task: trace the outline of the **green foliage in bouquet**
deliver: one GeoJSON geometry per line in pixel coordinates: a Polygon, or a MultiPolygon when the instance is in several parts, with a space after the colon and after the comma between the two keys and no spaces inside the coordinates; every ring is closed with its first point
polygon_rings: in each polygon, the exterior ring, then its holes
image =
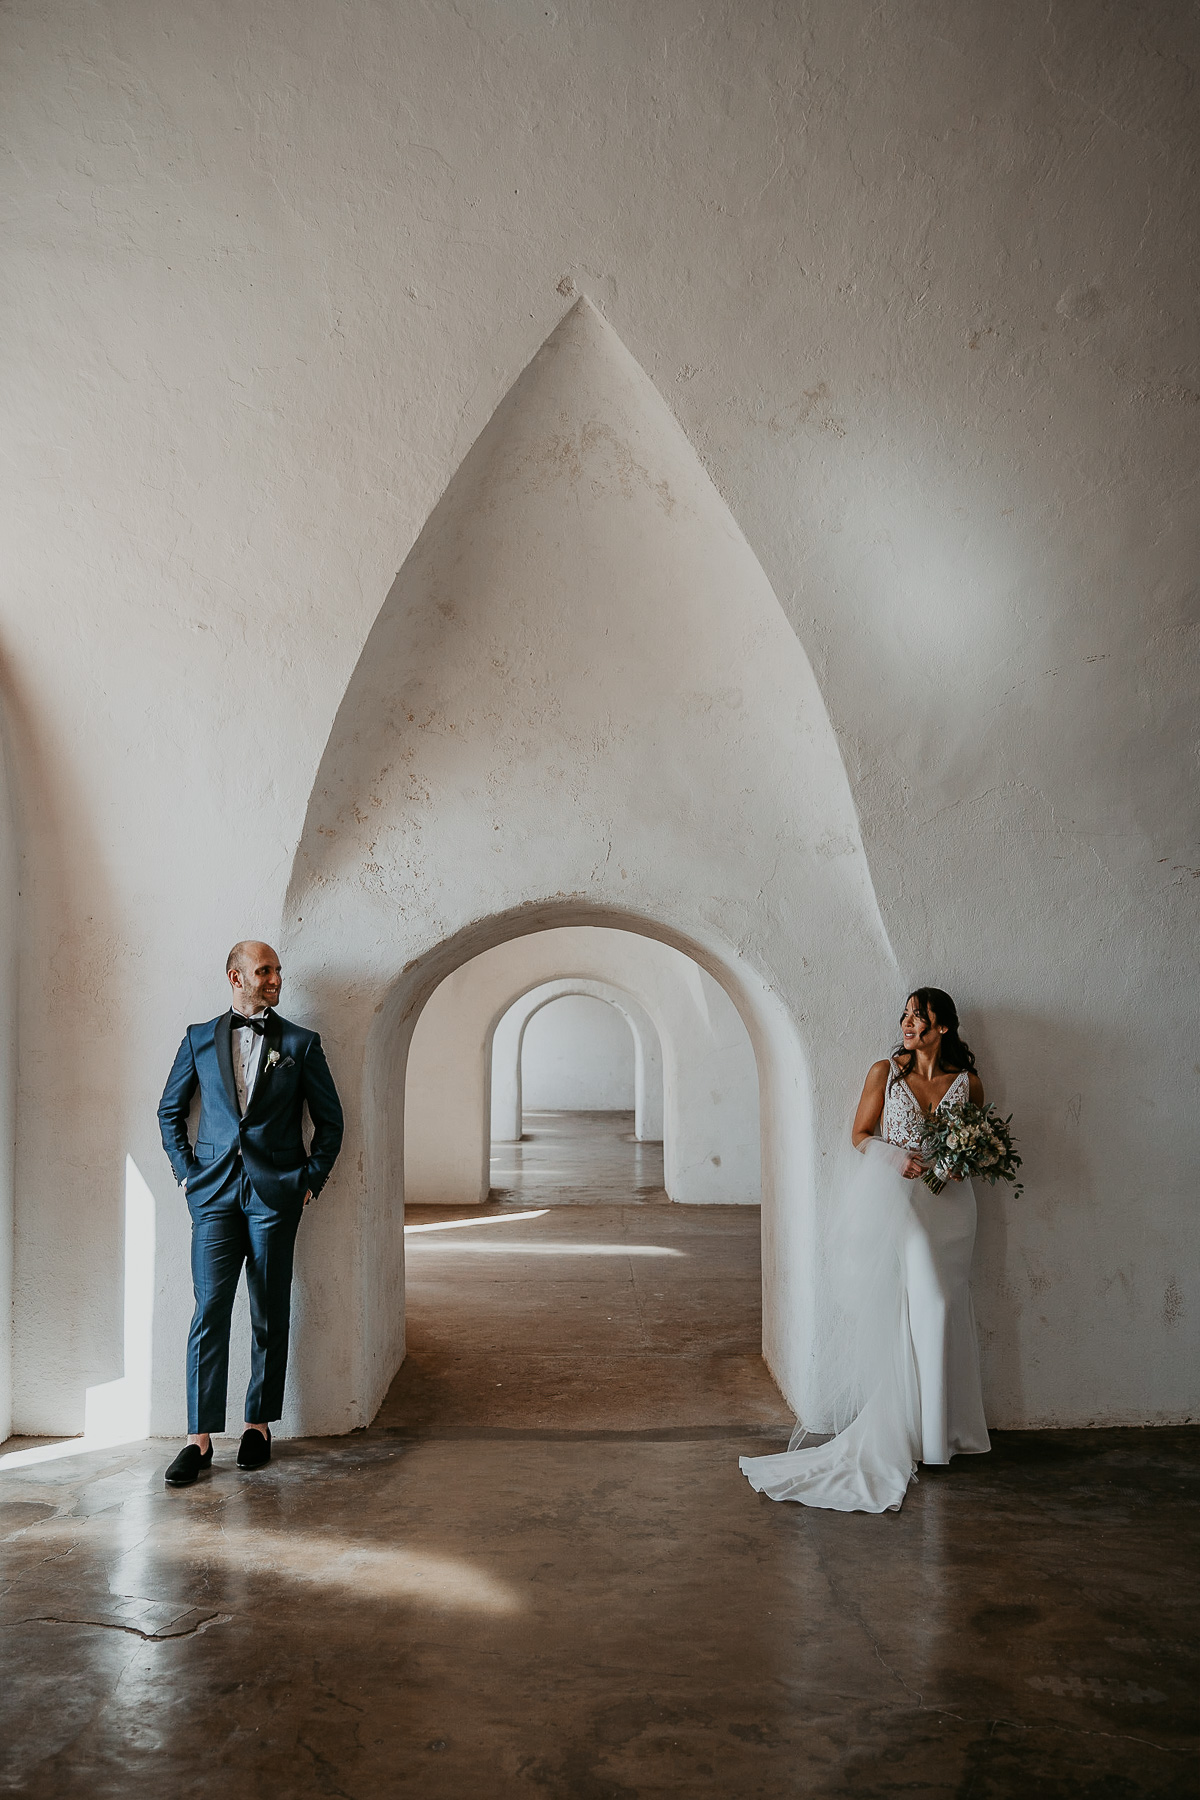
{"type": "Polygon", "coordinates": [[[934,1193],[940,1193],[950,1179],[972,1178],[991,1183],[1001,1180],[1014,1183],[1014,1195],[1024,1190],[1015,1177],[1022,1160],[1010,1132],[1011,1115],[1003,1120],[990,1104],[981,1106],[969,1102],[960,1108],[946,1111],[936,1110],[927,1118],[921,1132],[919,1155],[928,1166],[922,1179],[934,1193]]]}

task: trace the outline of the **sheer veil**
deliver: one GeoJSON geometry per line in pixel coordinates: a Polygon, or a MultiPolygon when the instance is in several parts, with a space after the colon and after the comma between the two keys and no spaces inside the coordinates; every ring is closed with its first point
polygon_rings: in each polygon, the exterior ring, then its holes
{"type": "Polygon", "coordinates": [[[823,1265],[809,1382],[788,1450],[802,1448],[847,1429],[889,1373],[904,1301],[899,1225],[904,1213],[905,1186],[901,1173],[908,1151],[873,1137],[860,1152],[847,1145],[840,1154],[832,1189],[833,1201],[825,1223],[823,1265]]]}

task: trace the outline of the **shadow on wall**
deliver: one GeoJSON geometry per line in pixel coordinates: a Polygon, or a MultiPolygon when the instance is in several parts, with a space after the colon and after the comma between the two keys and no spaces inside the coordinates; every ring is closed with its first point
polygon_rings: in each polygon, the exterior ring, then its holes
{"type": "Polygon", "coordinates": [[[156,1284],[156,1208],[154,1198],[132,1157],[127,1157],[123,1239],[124,1267],[122,1290],[123,1336],[123,1372],[120,1378],[86,1389],[83,1437],[69,1437],[61,1443],[34,1447],[0,1456],[0,1469],[55,1460],[93,1450],[141,1441],[150,1435],[153,1355],[153,1333],[156,1284]]]}
{"type": "Polygon", "coordinates": [[[1030,1234],[1014,1222],[1028,1208],[1057,1228],[1054,1237],[1088,1241],[1099,1208],[1094,1196],[1104,1191],[1104,1173],[1092,1160],[1082,1120],[1082,1093],[1063,1090],[1061,1070],[1096,1071],[1088,1090],[1100,1087],[1106,1046],[1098,1036],[1071,1029],[1061,1018],[1006,1007],[989,1007],[976,1013],[965,1009],[961,1028],[975,1055],[987,1098],[1004,1117],[1009,1113],[1007,1072],[1022,1069],[1021,1084],[1042,1096],[1040,1104],[1011,1120],[1023,1161],[1020,1173],[1026,1191],[1015,1197],[1009,1184],[976,1184],[978,1224],[972,1286],[979,1329],[985,1400],[989,1421],[998,1428],[1027,1425],[1027,1370],[1043,1354],[1044,1334],[1087,1339],[1111,1326],[1109,1287],[1122,1285],[1119,1271],[1096,1293],[1094,1313],[1079,1315],[1078,1266],[1052,1267],[1024,1252],[1015,1262],[1010,1256],[1010,1239],[1028,1241],[1030,1234]],[[1060,1313],[1070,1294],[1074,1317],[1067,1322],[1060,1313]],[[994,1392],[1006,1396],[1002,1412],[991,1402],[994,1392]]]}
{"type": "Polygon", "coordinates": [[[10,901],[0,909],[0,1214],[4,1214],[0,1282],[11,1252],[11,1351],[12,1429],[28,1434],[80,1433],[85,1425],[85,1390],[112,1377],[122,1364],[122,1224],[126,1138],[125,1094],[111,1048],[123,1032],[119,936],[105,866],[89,816],[68,781],[65,760],[50,749],[50,732],[27,708],[10,666],[0,668],[7,807],[3,870],[10,901]]]}

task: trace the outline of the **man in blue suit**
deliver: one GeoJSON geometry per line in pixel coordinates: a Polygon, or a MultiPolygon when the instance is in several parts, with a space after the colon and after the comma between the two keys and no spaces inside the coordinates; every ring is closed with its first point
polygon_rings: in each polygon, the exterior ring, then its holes
{"type": "Polygon", "coordinates": [[[304,1207],[320,1192],[334,1165],[343,1137],[342,1109],[317,1035],[276,1015],[282,980],[278,956],[268,944],[250,941],[236,944],[227,961],[232,1008],[214,1020],[187,1028],[158,1108],[162,1140],[178,1181],[184,1186],[192,1222],[191,1266],[196,1303],[187,1350],[188,1442],[164,1474],[169,1486],[189,1485],[212,1463],[211,1433],[224,1431],[231,1313],[241,1268],[245,1264],[252,1322],[252,1363],[238,1467],[258,1468],[270,1460],[270,1422],[281,1417],[287,1356],[294,1242],[304,1207]],[[188,1135],[188,1113],[198,1086],[202,1104],[194,1149],[188,1135]],[[305,1152],[301,1114],[306,1103],[313,1126],[311,1148],[305,1152]]]}

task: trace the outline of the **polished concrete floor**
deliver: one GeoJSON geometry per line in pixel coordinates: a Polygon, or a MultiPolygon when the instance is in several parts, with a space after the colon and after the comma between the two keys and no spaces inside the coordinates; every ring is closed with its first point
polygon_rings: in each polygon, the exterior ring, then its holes
{"type": "Polygon", "coordinates": [[[463,1224],[438,1209],[410,1209],[406,1234],[409,1355],[375,1423],[439,1430],[461,1425],[618,1430],[743,1426],[786,1431],[791,1418],[762,1360],[758,1210],[750,1207],[675,1207],[662,1189],[662,1144],[635,1144],[630,1114],[526,1114],[526,1140],[494,1147],[492,1199],[463,1224]]]}
{"type": "Polygon", "coordinates": [[[523,1137],[519,1143],[493,1143],[491,1157],[492,1199],[500,1203],[567,1205],[665,1203],[668,1198],[663,1187],[663,1143],[636,1141],[633,1113],[540,1112],[527,1110],[523,1116],[523,1137]]]}
{"type": "Polygon", "coordinates": [[[0,1462],[0,1529],[5,1535],[0,1791],[43,1796],[414,1796],[418,1800],[758,1796],[1135,1797],[1197,1794],[1199,1434],[1183,1430],[999,1433],[992,1456],[924,1472],[898,1516],[841,1516],[770,1504],[747,1488],[735,1459],[782,1434],[788,1418],[758,1356],[757,1217],[751,1208],[672,1208],[622,1119],[556,1119],[508,1157],[491,1204],[467,1219],[429,1211],[409,1217],[409,1356],[373,1429],[336,1440],[282,1442],[266,1471],[239,1474],[227,1443],[210,1478],[178,1494],[162,1488],[168,1443],[28,1463],[0,1462]]]}

